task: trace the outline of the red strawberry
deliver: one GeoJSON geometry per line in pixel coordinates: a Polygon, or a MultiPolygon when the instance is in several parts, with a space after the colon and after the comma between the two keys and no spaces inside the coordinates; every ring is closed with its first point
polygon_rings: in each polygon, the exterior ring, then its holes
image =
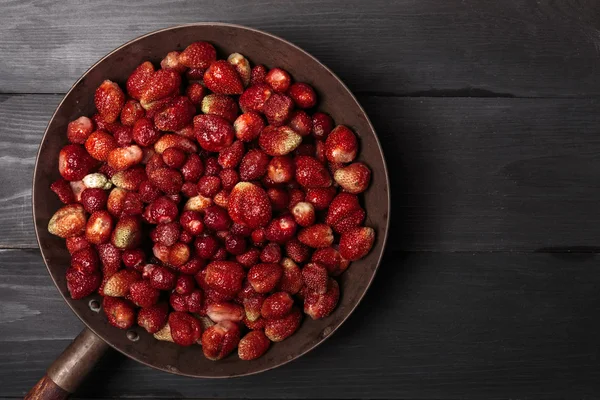
{"type": "Polygon", "coordinates": [[[58,196],[60,201],[65,204],[70,204],[76,202],[75,196],[68,181],[62,178],[61,178],[54,182],[50,185],[50,189],[58,196]]]}
{"type": "Polygon", "coordinates": [[[122,90],[117,84],[109,80],[105,80],[96,90],[94,98],[95,105],[99,113],[107,123],[113,123],[118,119],[122,108],[125,103],[125,96],[122,90]]]}
{"type": "Polygon", "coordinates": [[[329,187],[332,182],[329,172],[324,166],[324,165],[314,158],[309,156],[298,156],[296,159],[296,180],[301,185],[308,188],[325,187],[329,187]]]}
{"type": "Polygon", "coordinates": [[[314,263],[318,263],[324,266],[327,270],[330,275],[334,276],[338,276],[346,270],[351,263],[347,260],[343,259],[338,250],[331,247],[319,249],[313,253],[311,260],[314,263]]]}
{"type": "Polygon", "coordinates": [[[91,118],[96,127],[96,130],[103,130],[112,133],[118,128],[121,126],[119,123],[113,122],[115,123],[110,123],[106,122],[102,116],[98,113],[95,113],[91,118]]]}
{"type": "Polygon", "coordinates": [[[287,91],[290,86],[291,82],[291,78],[288,72],[280,68],[273,68],[267,73],[265,77],[265,81],[271,88],[277,92],[284,93],[287,91]]]}
{"type": "Polygon", "coordinates": [[[191,315],[183,312],[171,312],[168,318],[168,322],[170,327],[172,337],[174,342],[182,346],[189,346],[200,340],[202,333],[202,327],[199,320],[191,315]]]}
{"type": "Polygon", "coordinates": [[[258,358],[262,356],[269,349],[270,345],[270,341],[262,331],[258,330],[254,330],[245,335],[240,341],[238,345],[238,355],[240,359],[245,360],[253,360],[258,358]]]}
{"type": "Polygon", "coordinates": [[[186,295],[191,294],[194,290],[196,286],[195,281],[193,277],[189,275],[180,275],[177,279],[174,291],[179,294],[186,295]]]}
{"type": "Polygon", "coordinates": [[[306,191],[306,195],[305,200],[311,203],[317,211],[324,210],[330,205],[336,194],[336,189],[333,187],[328,187],[324,188],[310,188],[306,191]]]}
{"type": "Polygon", "coordinates": [[[295,262],[299,263],[303,263],[309,259],[311,251],[309,247],[303,244],[297,239],[292,239],[285,244],[286,255],[290,258],[295,262]]]}
{"type": "Polygon", "coordinates": [[[261,315],[261,311],[262,305],[265,299],[264,295],[253,295],[255,296],[243,298],[243,302],[245,314],[245,318],[251,321],[256,321],[261,315]]]}
{"type": "Polygon", "coordinates": [[[177,72],[171,69],[163,69],[156,71],[149,77],[140,97],[140,101],[142,105],[151,103],[157,100],[163,99],[177,93],[181,84],[181,77],[177,72]]]}
{"type": "Polygon", "coordinates": [[[290,313],[293,306],[294,302],[293,298],[287,292],[281,291],[273,294],[266,298],[262,305],[261,309],[261,313],[262,317],[268,320],[276,319],[280,319],[284,317],[290,313]]]}
{"type": "Polygon", "coordinates": [[[179,169],[184,165],[187,159],[186,153],[182,150],[175,147],[171,147],[164,151],[162,155],[163,160],[167,166],[172,168],[179,169]]]}
{"type": "MultiPolygon", "coordinates": [[[[310,135],[313,127],[312,119],[305,111],[299,110],[292,113],[291,118],[288,124],[290,128],[300,135],[304,137],[310,135]]],[[[312,155],[311,153],[307,155],[312,155]]]]}
{"type": "Polygon", "coordinates": [[[109,241],[113,228],[113,221],[110,215],[107,211],[101,210],[93,213],[88,219],[85,232],[85,237],[90,243],[97,244],[105,243],[109,241]]]}
{"type": "Polygon", "coordinates": [[[268,176],[273,182],[278,183],[283,183],[291,181],[294,177],[295,171],[295,165],[293,160],[288,156],[277,156],[270,160],[268,167],[268,176]]]}
{"type": "Polygon", "coordinates": [[[291,210],[293,216],[295,220],[299,225],[303,227],[307,227],[314,224],[315,220],[315,211],[314,207],[311,203],[307,202],[298,202],[291,210]]]}
{"type": "Polygon", "coordinates": [[[170,168],[159,168],[152,172],[148,177],[151,183],[166,194],[173,195],[179,193],[183,184],[183,178],[181,174],[178,170],[170,168]]]}
{"type": "Polygon", "coordinates": [[[183,177],[186,182],[196,183],[203,173],[204,171],[204,166],[202,161],[200,157],[196,154],[188,155],[186,163],[182,166],[181,171],[183,177]]]}
{"type": "Polygon", "coordinates": [[[82,180],[78,181],[75,181],[69,182],[69,184],[73,193],[75,197],[76,202],[81,202],[81,196],[84,190],[87,188],[82,180]]]}
{"type": "Polygon", "coordinates": [[[207,42],[200,41],[192,43],[184,49],[184,51],[179,54],[178,61],[186,67],[204,69],[208,68],[216,59],[216,51],[213,45],[207,42]]]}
{"type": "Polygon", "coordinates": [[[304,301],[304,312],[310,316],[314,320],[324,318],[330,315],[337,305],[340,293],[338,283],[330,278],[325,293],[320,293],[313,291],[307,291],[304,301]]]}
{"type": "Polygon", "coordinates": [[[139,281],[141,278],[140,274],[136,271],[127,269],[124,269],[117,272],[111,276],[105,284],[103,290],[103,295],[113,297],[122,297],[126,296],[129,292],[131,285],[135,282],[139,281]]]}
{"type": "Polygon", "coordinates": [[[197,82],[193,82],[188,85],[186,91],[186,95],[195,106],[199,106],[202,102],[203,98],[207,95],[207,89],[201,84],[197,82]]]}
{"type": "Polygon", "coordinates": [[[294,307],[290,313],[286,316],[284,318],[278,319],[267,320],[265,327],[265,334],[272,342],[280,342],[292,335],[299,327],[302,319],[302,315],[300,311],[297,307],[294,307]]]}
{"type": "Polygon", "coordinates": [[[316,94],[313,88],[309,85],[305,83],[293,83],[289,88],[287,93],[294,101],[297,107],[305,109],[314,107],[317,101],[316,94]]]}
{"type": "Polygon", "coordinates": [[[169,106],[175,98],[178,92],[176,92],[164,98],[150,102],[146,102],[142,101],[140,103],[142,107],[147,111],[145,117],[150,119],[154,119],[155,115],[159,113],[169,106]]]}
{"type": "Polygon", "coordinates": [[[353,228],[342,234],[340,239],[339,248],[340,255],[347,260],[354,261],[365,257],[371,249],[373,245],[375,237],[375,233],[373,229],[368,227],[359,227],[357,228],[353,228]]]}
{"type": "Polygon", "coordinates": [[[247,279],[257,293],[267,293],[274,289],[280,280],[283,273],[282,268],[279,264],[271,263],[261,263],[249,268],[247,279]]]}
{"type": "Polygon", "coordinates": [[[121,267],[121,251],[109,243],[105,243],[97,246],[98,252],[102,266],[102,273],[104,278],[108,278],[115,274],[121,267]]]}
{"type": "Polygon", "coordinates": [[[232,125],[225,119],[216,115],[199,115],[194,118],[194,127],[197,141],[203,149],[213,152],[218,152],[230,146],[233,142],[235,135],[232,125]]]}
{"type": "Polygon", "coordinates": [[[273,93],[264,104],[264,113],[269,124],[275,126],[280,126],[285,124],[290,119],[294,104],[291,98],[285,95],[277,93],[273,93]]]}
{"type": "Polygon", "coordinates": [[[250,85],[254,85],[263,84],[265,83],[265,78],[268,72],[267,68],[263,65],[257,65],[252,68],[251,73],[250,85]]]}
{"type": "Polygon", "coordinates": [[[259,137],[259,145],[268,155],[275,156],[282,156],[291,152],[297,148],[302,141],[302,137],[294,132],[292,129],[286,126],[276,127],[272,126],[268,126],[263,129],[259,137]]]}
{"type": "Polygon", "coordinates": [[[255,248],[252,248],[241,254],[237,256],[236,257],[236,261],[237,261],[243,266],[246,268],[250,268],[250,267],[258,262],[260,254],[260,250],[259,250],[255,248]]]}
{"type": "Polygon", "coordinates": [[[244,309],[240,306],[236,304],[232,303],[213,303],[207,306],[207,315],[210,319],[216,323],[223,321],[232,321],[237,322],[242,320],[244,316],[244,309]]]}
{"type": "Polygon", "coordinates": [[[302,287],[304,283],[301,270],[296,263],[289,258],[284,258],[281,263],[283,269],[283,273],[281,278],[277,286],[277,290],[286,292],[293,295],[299,292],[302,287]]]}
{"type": "Polygon", "coordinates": [[[265,235],[265,229],[263,228],[258,228],[251,233],[251,239],[254,244],[260,247],[264,246],[263,245],[266,240],[265,235]]]}
{"type": "Polygon", "coordinates": [[[243,90],[243,85],[239,75],[236,70],[236,68],[225,60],[218,60],[211,64],[204,74],[204,82],[207,88],[213,92],[219,94],[233,95],[236,94],[242,94],[243,90]]]}
{"type": "Polygon", "coordinates": [[[85,275],[91,275],[96,273],[99,271],[99,267],[100,261],[97,253],[92,247],[87,247],[76,252],[72,255],[70,264],[72,268],[81,273],[85,275]]]}
{"type": "Polygon", "coordinates": [[[322,294],[327,291],[328,276],[328,272],[326,268],[322,265],[318,263],[309,263],[302,268],[302,274],[304,282],[309,290],[322,294]]]}
{"type": "Polygon", "coordinates": [[[128,329],[136,322],[136,315],[134,307],[132,303],[124,299],[111,297],[104,297],[102,306],[107,317],[108,321],[111,325],[120,329],[128,329]]]}
{"type": "Polygon", "coordinates": [[[357,162],[344,167],[340,168],[335,171],[334,178],[337,183],[347,192],[355,194],[365,191],[369,185],[371,177],[371,171],[363,162],[357,162]]]}
{"type": "Polygon", "coordinates": [[[222,359],[234,350],[240,341],[240,330],[237,324],[230,321],[223,321],[210,327],[203,333],[201,342],[204,355],[207,358],[214,361],[222,359]]]}
{"type": "Polygon", "coordinates": [[[96,164],[96,162],[86,151],[82,146],[74,144],[64,146],[60,151],[58,162],[59,172],[63,178],[69,181],[77,181],[82,179],[93,169],[96,164]]]}
{"type": "Polygon", "coordinates": [[[101,274],[98,272],[86,275],[73,268],[69,268],[66,273],[67,288],[70,294],[71,298],[75,299],[75,300],[83,298],[93,293],[100,285],[102,278],[101,274]]]}
{"type": "Polygon", "coordinates": [[[249,111],[241,115],[235,119],[234,124],[234,128],[236,136],[238,139],[244,142],[249,142],[258,138],[265,125],[263,118],[257,113],[253,111],[249,111]]]}
{"type": "Polygon", "coordinates": [[[286,209],[288,205],[289,201],[289,197],[288,193],[284,189],[278,188],[271,188],[267,190],[267,194],[271,203],[273,211],[282,211],[286,209]]]}
{"type": "Polygon", "coordinates": [[[266,321],[264,318],[260,317],[255,321],[251,321],[246,318],[244,318],[244,324],[249,330],[264,331],[265,325],[266,325],[266,321]]]}
{"type": "Polygon", "coordinates": [[[315,138],[320,139],[325,139],[329,134],[333,128],[333,121],[331,117],[327,114],[322,112],[317,112],[312,116],[313,128],[312,133],[315,138]]]}
{"type": "Polygon", "coordinates": [[[303,229],[299,232],[298,236],[298,240],[304,244],[310,247],[315,248],[321,248],[328,247],[332,244],[334,239],[332,229],[328,225],[322,224],[316,224],[303,229]]]}
{"type": "Polygon", "coordinates": [[[147,180],[147,176],[145,170],[142,166],[138,166],[122,171],[120,171],[113,175],[111,181],[116,187],[124,189],[130,191],[137,191],[140,187],[141,183],[147,180]]]}
{"type": "Polygon", "coordinates": [[[271,242],[266,245],[263,249],[260,254],[260,260],[264,263],[278,263],[281,259],[281,249],[279,245],[271,242]]]}
{"type": "Polygon", "coordinates": [[[217,176],[204,176],[199,179],[197,187],[199,193],[203,196],[208,197],[212,197],[218,193],[221,188],[221,179],[217,176]]]}
{"type": "Polygon", "coordinates": [[[182,242],[178,242],[173,245],[169,250],[168,260],[170,264],[176,267],[183,265],[189,260],[190,256],[190,250],[188,245],[182,242]]]}
{"type": "Polygon", "coordinates": [[[214,237],[209,235],[204,235],[206,236],[201,236],[196,239],[194,243],[195,250],[197,255],[202,259],[209,259],[213,257],[219,246],[219,242],[214,237]]]}
{"type": "Polygon", "coordinates": [[[123,252],[122,256],[122,260],[126,267],[134,269],[138,271],[142,269],[145,262],[145,254],[143,250],[139,249],[130,249],[132,250],[127,250],[123,252]]]}
{"type": "Polygon", "coordinates": [[[183,228],[192,235],[196,236],[200,234],[204,231],[204,225],[201,220],[201,216],[199,212],[187,210],[189,211],[183,211],[180,217],[180,223],[183,228]]]}
{"type": "Polygon", "coordinates": [[[172,51],[167,54],[163,59],[160,64],[162,69],[172,69],[180,74],[186,71],[187,67],[179,62],[179,55],[180,53],[176,51],[172,51]]]}
{"type": "Polygon", "coordinates": [[[206,70],[206,68],[191,68],[186,71],[186,77],[190,83],[191,82],[202,81],[206,70]]]}
{"type": "Polygon", "coordinates": [[[220,94],[211,94],[204,97],[201,104],[201,111],[205,114],[210,114],[219,116],[227,120],[232,123],[235,121],[238,113],[238,105],[232,97],[220,94]]]}
{"type": "Polygon", "coordinates": [[[332,226],[337,233],[344,233],[350,229],[361,225],[365,217],[365,212],[361,207],[356,196],[348,193],[341,193],[335,197],[328,210],[325,221],[328,225],[332,226]]]}
{"type": "Polygon", "coordinates": [[[116,148],[109,153],[107,159],[108,165],[118,171],[124,170],[134,165],[138,164],[142,161],[143,155],[141,148],[136,145],[132,145],[126,147],[116,148]]]}
{"type": "Polygon", "coordinates": [[[105,190],[97,188],[88,188],[83,191],[81,195],[81,203],[84,207],[84,208],[88,213],[92,213],[106,208],[108,196],[105,190]]]}
{"type": "Polygon", "coordinates": [[[294,219],[291,215],[287,214],[276,218],[272,220],[269,224],[266,229],[266,239],[270,241],[282,244],[288,241],[293,238],[296,232],[297,225],[294,219]]]}
{"type": "Polygon", "coordinates": [[[216,231],[224,231],[228,230],[231,224],[231,220],[226,210],[218,206],[211,206],[207,208],[206,207],[203,221],[205,226],[209,229],[216,231]]]}
{"type": "Polygon", "coordinates": [[[107,202],[107,209],[113,216],[117,217],[121,216],[124,208],[125,200],[127,195],[127,191],[120,188],[116,187],[111,190],[107,202]]]}
{"type": "Polygon", "coordinates": [[[232,261],[213,261],[206,268],[206,273],[205,280],[207,285],[211,288],[220,292],[233,295],[240,291],[242,287],[242,282],[245,274],[243,269],[239,263],[232,261]]]}
{"type": "Polygon", "coordinates": [[[154,116],[154,121],[156,128],[162,131],[178,131],[191,123],[196,111],[194,104],[185,96],[178,96],[171,102],[169,106],[154,116]]]}
{"type": "Polygon", "coordinates": [[[353,161],[357,155],[358,147],[358,143],[355,135],[350,129],[342,125],[338,125],[327,137],[325,144],[325,155],[330,162],[335,163],[348,163],[353,161]]]}
{"type": "Polygon", "coordinates": [[[252,86],[246,89],[240,97],[239,100],[239,104],[241,109],[243,113],[253,112],[257,112],[264,113],[266,103],[273,94],[273,90],[269,86],[265,84],[257,84],[259,85],[252,86]]]}
{"type": "MultiPolygon", "coordinates": [[[[125,147],[133,143],[133,131],[131,126],[121,125],[111,131],[114,139],[119,147],[125,147]]],[[[87,149],[87,144],[86,147],[87,149]]]]}
{"type": "Polygon", "coordinates": [[[239,168],[240,178],[244,181],[250,181],[255,180],[263,176],[267,171],[270,160],[269,156],[261,150],[254,149],[247,152],[242,159],[239,168]]]}
{"type": "Polygon", "coordinates": [[[126,84],[127,91],[130,96],[138,100],[141,98],[144,89],[150,78],[154,72],[154,66],[148,60],[138,66],[132,73],[129,77],[126,84]]]}
{"type": "Polygon", "coordinates": [[[134,100],[128,100],[121,111],[120,120],[123,125],[128,126],[133,126],[136,121],[141,118],[145,116],[145,111],[138,101],[134,100]]]}
{"type": "Polygon", "coordinates": [[[322,163],[326,165],[327,161],[325,154],[325,144],[323,140],[316,140],[315,143],[315,158],[322,163]]]}
{"type": "Polygon", "coordinates": [[[65,243],[68,250],[71,255],[80,250],[91,247],[91,244],[86,240],[84,236],[74,236],[72,237],[66,238],[66,239],[65,243]]]}
{"type": "Polygon", "coordinates": [[[156,228],[151,237],[154,241],[169,247],[175,244],[179,238],[180,232],[180,225],[175,222],[170,222],[168,223],[159,224],[156,228]]]}
{"type": "Polygon", "coordinates": [[[174,272],[170,269],[165,267],[160,266],[156,266],[151,270],[150,277],[150,282],[153,287],[160,290],[170,290],[174,288],[176,283],[176,276],[174,272]]]}
{"type": "Polygon", "coordinates": [[[84,208],[78,204],[65,205],[54,213],[48,224],[48,231],[52,234],[64,238],[81,235],[84,231],[86,223],[86,217],[84,208]]]}
{"type": "Polygon", "coordinates": [[[305,199],[305,194],[302,190],[298,189],[290,189],[289,192],[289,201],[288,208],[291,208],[290,209],[299,202],[304,201],[305,199]]]}
{"type": "Polygon", "coordinates": [[[238,235],[233,234],[229,233],[225,239],[225,249],[231,254],[235,255],[239,255],[244,253],[246,249],[246,242],[244,238],[238,235]]]}
{"type": "Polygon", "coordinates": [[[111,241],[114,246],[120,249],[130,249],[139,246],[141,239],[141,224],[138,218],[130,216],[123,216],[117,223],[111,237],[111,241]]]}
{"type": "Polygon", "coordinates": [[[179,268],[179,272],[183,274],[195,275],[196,274],[203,268],[205,264],[204,260],[202,260],[196,257],[192,257],[190,260],[179,268]]]}
{"type": "Polygon", "coordinates": [[[147,332],[152,334],[157,332],[164,326],[167,321],[169,311],[167,303],[162,302],[151,306],[140,309],[138,313],[137,320],[137,324],[146,330],[147,332]]]}
{"type": "Polygon", "coordinates": [[[264,190],[258,186],[248,182],[239,182],[233,189],[230,194],[229,199],[228,213],[232,220],[237,223],[242,224],[254,229],[267,225],[271,219],[272,211],[269,199],[264,190]]]}
{"type": "Polygon", "coordinates": [[[135,304],[140,307],[149,307],[157,303],[160,293],[157,289],[153,288],[148,281],[145,280],[132,283],[129,288],[130,298],[133,302],[135,304]]]}
{"type": "Polygon", "coordinates": [[[237,140],[230,146],[222,150],[219,154],[218,159],[218,163],[224,168],[235,168],[240,163],[245,152],[244,145],[242,141],[237,140]]]}
{"type": "Polygon", "coordinates": [[[175,134],[163,134],[160,138],[154,145],[154,149],[156,153],[161,154],[166,150],[173,147],[178,148],[182,150],[187,153],[196,153],[198,150],[197,145],[193,141],[188,138],[175,134]]]}
{"type": "Polygon", "coordinates": [[[82,116],[70,122],[67,127],[67,137],[70,143],[80,144],[84,144],[87,139],[94,129],[94,124],[90,118],[82,116]]]}
{"type": "Polygon", "coordinates": [[[161,133],[156,129],[152,120],[148,118],[142,118],[137,120],[133,126],[132,131],[132,138],[138,145],[143,146],[150,146],[160,139],[161,133]]]}
{"type": "Polygon", "coordinates": [[[91,156],[97,160],[102,161],[106,161],[108,157],[110,152],[118,146],[117,142],[114,137],[107,133],[103,131],[96,131],[89,136],[85,143],[85,147],[87,151],[91,156]]]}
{"type": "MultiPolygon", "coordinates": [[[[219,175],[224,190],[228,191],[232,190],[235,185],[240,181],[239,175],[235,169],[229,168],[221,171],[219,175]]],[[[215,199],[215,203],[221,206],[216,198],[215,199]]]]}

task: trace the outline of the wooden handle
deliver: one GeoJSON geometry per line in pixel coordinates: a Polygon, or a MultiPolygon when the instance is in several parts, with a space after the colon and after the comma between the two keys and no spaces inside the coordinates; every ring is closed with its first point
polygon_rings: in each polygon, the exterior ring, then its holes
{"type": "Polygon", "coordinates": [[[25,397],[25,400],[60,400],[68,398],[71,393],[74,393],[78,386],[85,378],[109,347],[106,343],[86,327],[52,364],[48,369],[46,374],[29,392],[25,397]]]}

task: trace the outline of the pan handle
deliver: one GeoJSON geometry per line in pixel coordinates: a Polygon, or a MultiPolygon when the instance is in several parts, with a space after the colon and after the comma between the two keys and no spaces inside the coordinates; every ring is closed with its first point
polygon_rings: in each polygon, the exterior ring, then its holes
{"type": "Polygon", "coordinates": [[[25,400],[56,400],[67,399],[71,393],[74,393],[78,386],[85,378],[97,362],[110,346],[89,329],[85,328],[63,352],[52,364],[48,369],[45,376],[33,387],[25,397],[25,400]]]}

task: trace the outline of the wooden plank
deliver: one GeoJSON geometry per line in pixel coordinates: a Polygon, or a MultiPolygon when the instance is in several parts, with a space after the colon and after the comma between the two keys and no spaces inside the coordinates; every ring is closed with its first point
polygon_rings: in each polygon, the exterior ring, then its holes
{"type": "Polygon", "coordinates": [[[3,1],[0,19],[0,52],[5,56],[0,59],[0,92],[43,93],[65,92],[84,71],[101,57],[123,43],[148,32],[173,25],[203,21],[218,21],[242,24],[265,30],[289,40],[309,51],[335,71],[354,91],[436,96],[598,96],[600,92],[600,77],[597,72],[600,62],[600,3],[593,0],[570,0],[526,2],[516,0],[467,2],[428,0],[368,1],[348,0],[341,6],[336,0],[277,1],[248,2],[205,0],[200,1],[150,0],[141,5],[105,0],[89,4],[74,0],[41,3],[33,0],[3,1]]]}
{"type": "MultiPolygon", "coordinates": [[[[597,212],[597,200],[600,196],[600,157],[600,115],[597,111],[600,101],[593,99],[546,99],[392,98],[367,96],[360,99],[374,123],[385,150],[392,183],[393,212],[390,246],[396,250],[442,251],[557,250],[571,249],[587,251],[597,249],[600,233],[600,216],[597,212]]],[[[0,126],[4,127],[0,142],[0,206],[0,247],[37,247],[31,222],[30,191],[32,170],[38,144],[45,126],[60,98],[55,95],[2,95],[0,99],[0,126]]]]}
{"type": "MultiPolygon", "coordinates": [[[[322,398],[523,398],[594,397],[600,390],[600,344],[597,339],[600,290],[599,254],[483,253],[405,253],[389,250],[372,288],[354,314],[332,338],[311,353],[281,368],[255,376],[224,381],[181,378],[139,365],[116,353],[109,354],[77,394],[82,397],[237,398],[307,398],[317,394],[322,398]]],[[[77,333],[81,325],[61,301],[37,254],[20,250],[0,251],[0,364],[0,379],[3,396],[22,396],[39,378],[47,366],[77,333]],[[24,310],[14,321],[8,308],[24,310]]]]}

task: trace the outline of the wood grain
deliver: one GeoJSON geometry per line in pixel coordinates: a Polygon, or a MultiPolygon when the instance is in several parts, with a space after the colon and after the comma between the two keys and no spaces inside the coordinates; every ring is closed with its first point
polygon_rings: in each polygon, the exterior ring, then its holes
{"type": "MultiPolygon", "coordinates": [[[[355,313],[333,337],[311,353],[281,368],[259,375],[225,381],[183,378],[150,369],[114,353],[106,357],[76,395],[81,397],[206,398],[228,397],[241,398],[307,398],[318,393],[320,398],[520,398],[595,397],[600,390],[600,344],[597,339],[600,304],[599,254],[402,253],[389,249],[373,286],[355,313]]],[[[5,285],[0,293],[0,315],[5,315],[7,301],[41,313],[0,323],[0,378],[2,396],[22,396],[39,378],[47,366],[79,331],[81,324],[61,301],[48,276],[38,255],[28,250],[0,251],[0,281],[5,285]]]]}
{"type": "Polygon", "coordinates": [[[509,0],[457,1],[420,0],[347,0],[341,5],[337,0],[316,0],[294,1],[264,0],[260,2],[202,0],[198,1],[152,0],[139,4],[105,0],[90,3],[73,0],[64,1],[4,0],[2,4],[2,23],[0,27],[0,51],[4,56],[0,61],[0,92],[45,93],[65,92],[84,71],[104,55],[125,42],[150,31],[179,24],[206,21],[232,22],[262,29],[291,41],[313,54],[337,73],[354,91],[361,92],[435,96],[557,96],[564,97],[600,95],[600,76],[597,72],[600,65],[600,3],[593,0],[554,0],[532,1],[509,0]]]}
{"type": "MultiPolygon", "coordinates": [[[[391,177],[393,206],[390,245],[394,250],[443,251],[559,251],[566,250],[589,251],[597,249],[600,232],[600,214],[596,211],[600,188],[597,184],[600,177],[600,128],[599,99],[545,99],[397,98],[362,96],[360,100],[373,121],[384,149],[391,177]]],[[[31,177],[37,148],[46,124],[60,99],[60,95],[0,95],[0,126],[4,127],[0,142],[0,236],[0,246],[37,248],[31,220],[30,195],[31,177]]]]}

